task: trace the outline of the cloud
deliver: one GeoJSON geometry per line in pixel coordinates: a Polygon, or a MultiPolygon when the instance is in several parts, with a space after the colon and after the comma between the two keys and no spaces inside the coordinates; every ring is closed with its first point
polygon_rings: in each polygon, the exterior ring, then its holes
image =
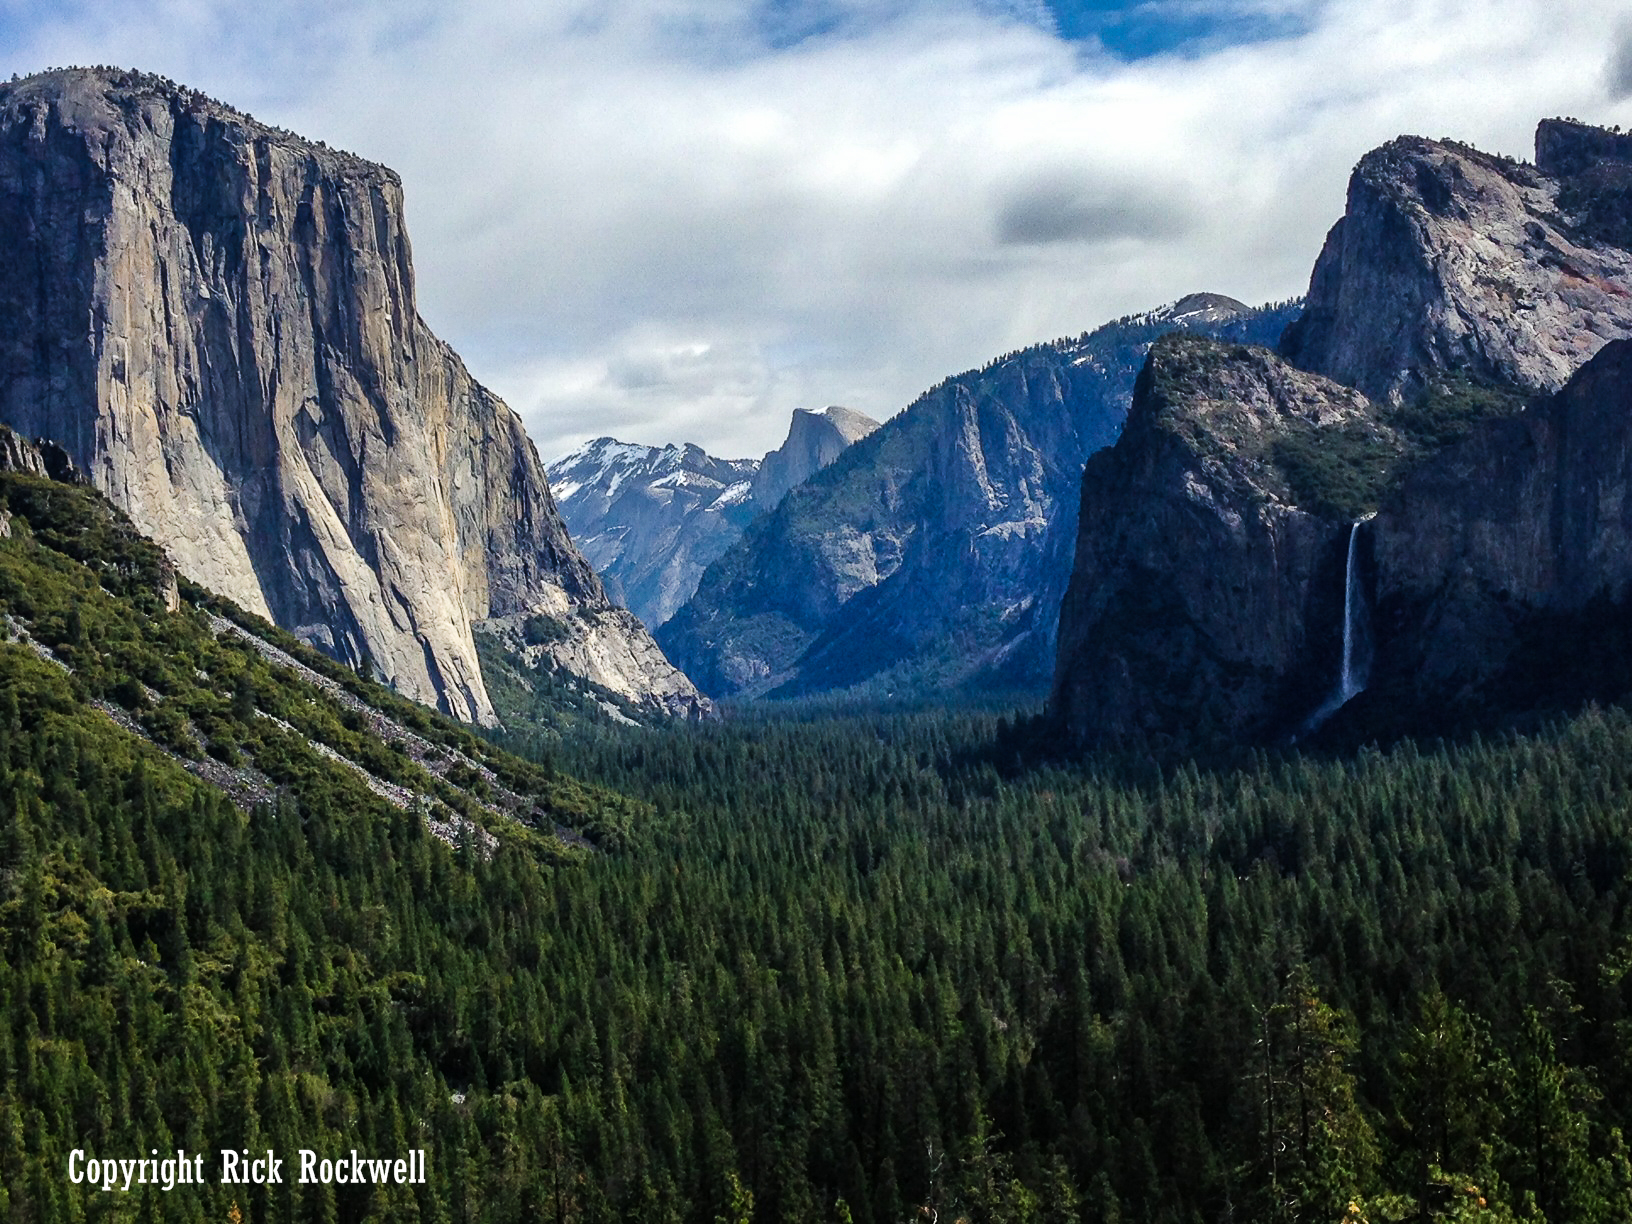
{"type": "Polygon", "coordinates": [[[1632,97],[1632,21],[1621,26],[1613,42],[1611,54],[1606,67],[1606,86],[1610,100],[1618,102],[1632,97]]]}
{"type": "Polygon", "coordinates": [[[1120,239],[1161,240],[1180,238],[1197,220],[1187,200],[1141,183],[1092,182],[1068,175],[1021,186],[1000,203],[996,219],[997,240],[1002,246],[1075,242],[1102,243],[1120,239]]]}
{"type": "Polygon", "coordinates": [[[1348,169],[1368,149],[1401,132],[1449,137],[1524,157],[1537,118],[1560,112],[1611,123],[1632,120],[1618,5],[1591,0],[1551,7],[1524,0],[1158,0],[1127,7],[1155,33],[1140,46],[1114,46],[1070,19],[1092,7],[1005,0],[471,0],[453,6],[421,0],[74,0],[48,5],[5,0],[4,74],[64,63],[120,62],[165,73],[281,125],[391,165],[403,175],[422,314],[524,417],[545,458],[599,433],[650,443],[692,440],[726,456],[761,453],[780,442],[792,409],[838,403],[886,417],[937,380],[1007,350],[1205,289],[1257,301],[1301,293],[1325,231],[1341,211],[1348,169]],[[1608,82],[1580,69],[1613,45],[1608,82]]]}

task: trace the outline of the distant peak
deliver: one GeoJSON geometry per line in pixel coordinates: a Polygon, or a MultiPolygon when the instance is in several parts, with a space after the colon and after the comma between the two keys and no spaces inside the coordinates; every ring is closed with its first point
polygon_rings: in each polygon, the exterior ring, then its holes
{"type": "Polygon", "coordinates": [[[1175,320],[1218,322],[1249,313],[1251,308],[1244,303],[1227,295],[1205,292],[1198,292],[1187,295],[1156,313],[1175,320]]]}
{"type": "Polygon", "coordinates": [[[802,408],[795,409],[790,424],[788,443],[805,430],[833,429],[848,443],[856,441],[878,428],[879,422],[863,413],[842,406],[832,405],[820,411],[802,408]]]}

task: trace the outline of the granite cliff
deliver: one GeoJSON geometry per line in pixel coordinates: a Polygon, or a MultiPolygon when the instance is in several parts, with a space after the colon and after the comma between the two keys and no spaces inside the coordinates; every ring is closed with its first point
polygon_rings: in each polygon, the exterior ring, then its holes
{"type": "Polygon", "coordinates": [[[832,461],[845,447],[879,427],[871,418],[849,409],[831,406],[822,413],[796,409],[784,444],[761,460],[719,460],[691,444],[648,447],[600,437],[550,463],[546,470],[564,518],[584,554],[615,597],[655,630],[692,596],[706,567],[726,551],[755,516],[773,507],[789,490],[832,461]]]}
{"type": "Polygon", "coordinates": [[[1625,213],[1632,140],[1570,121],[1548,120],[1538,126],[1534,166],[1486,154],[1457,143],[1402,137],[1364,156],[1351,176],[1345,215],[1332,227],[1314,269],[1303,313],[1282,338],[1281,351],[1292,362],[1393,404],[1408,401],[1446,372],[1537,393],[1555,391],[1608,340],[1632,335],[1632,228],[1625,213]]]}
{"type": "Polygon", "coordinates": [[[1594,618],[1625,597],[1617,491],[1625,486],[1625,352],[1618,342],[1632,330],[1632,139],[1565,120],[1541,123],[1534,167],[1456,145],[1404,137],[1364,157],[1352,177],[1346,215],[1331,231],[1314,271],[1304,310],[1273,353],[1206,354],[1194,345],[1158,346],[1142,375],[1134,419],[1116,447],[1087,465],[1071,592],[1063,605],[1051,711],[1075,742],[1139,740],[1179,745],[1283,739],[1312,731],[1338,680],[1346,637],[1365,636],[1371,682],[1337,718],[1382,733],[1410,724],[1432,730],[1457,706],[1467,713],[1516,708],[1549,687],[1534,676],[1547,624],[1607,640],[1594,618]],[[1609,342],[1614,345],[1580,375],[1581,366],[1609,342]]]}
{"type": "Polygon", "coordinates": [[[1350,714],[1359,729],[1477,726],[1507,713],[1553,709],[1586,699],[1615,700],[1632,693],[1632,399],[1632,340],[1606,345],[1564,388],[1513,418],[1489,423],[1410,473],[1366,530],[1372,562],[1368,576],[1376,659],[1370,688],[1350,714]]]}
{"type": "Polygon", "coordinates": [[[654,711],[695,712],[699,698],[630,614],[613,606],[561,523],[537,457],[515,416],[418,317],[400,181],[391,170],[280,131],[164,79],[108,69],[44,73],[0,88],[0,226],[9,254],[0,265],[0,418],[26,434],[57,439],[90,480],[168,551],[183,573],[411,695],[471,721],[494,719],[472,639],[476,626],[544,613],[566,627],[555,654],[558,665],[654,711]]]}
{"type": "Polygon", "coordinates": [[[1271,340],[1283,328],[1291,308],[1253,310],[1220,295],[1195,295],[1165,309],[1116,321],[1090,333],[1028,348],[941,383],[785,496],[705,572],[696,594],[658,633],[665,650],[711,695],[786,696],[842,691],[881,697],[954,688],[1040,687],[1051,669],[1059,604],[1070,570],[1081,466],[1087,456],[1117,439],[1135,375],[1152,340],[1182,327],[1243,339],[1271,340]]]}
{"type": "Polygon", "coordinates": [[[1141,740],[1189,745],[1224,738],[1264,739],[1291,732],[1320,705],[1336,674],[1341,640],[1328,631],[1341,622],[1349,516],[1367,512],[1365,476],[1395,463],[1408,445],[1400,433],[1377,420],[1370,402],[1359,392],[1290,365],[1267,349],[1174,334],[1156,342],[1139,376],[1127,425],[1115,446],[1090,457],[1085,468],[1074,572],[1062,606],[1056,683],[1051,706],[1077,738],[1112,742],[1141,740]],[[1336,473],[1309,464],[1339,440],[1352,461],[1336,473]]]}
{"type": "Polygon", "coordinates": [[[794,412],[787,437],[781,446],[764,457],[753,479],[752,492],[755,505],[760,512],[772,510],[789,491],[832,462],[850,445],[867,436],[879,427],[879,423],[867,415],[839,406],[831,406],[819,413],[800,408],[794,412]]]}

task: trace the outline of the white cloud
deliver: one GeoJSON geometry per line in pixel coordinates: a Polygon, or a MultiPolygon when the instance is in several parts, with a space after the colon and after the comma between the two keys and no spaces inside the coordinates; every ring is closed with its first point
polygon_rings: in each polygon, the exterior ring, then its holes
{"type": "MultiPolygon", "coordinates": [[[[1340,213],[1347,170],[1365,150],[1400,132],[1450,137],[1525,156],[1535,119],[1560,112],[1611,123],[1632,118],[1618,5],[1507,0],[1210,0],[1212,10],[1298,34],[1123,63],[1090,44],[1062,42],[1037,3],[800,0],[770,9],[740,0],[652,0],[531,5],[209,0],[109,0],[45,18],[8,4],[9,72],[68,62],[118,62],[163,71],[270,120],[392,165],[404,176],[424,315],[524,416],[545,457],[597,433],[656,443],[691,439],[727,456],[761,453],[781,440],[791,409],[841,403],[884,417],[941,377],[1029,341],[1069,333],[1200,288],[1257,301],[1301,292],[1324,231],[1340,213]]],[[[1193,15],[1201,0],[1162,0],[1193,15]]]]}

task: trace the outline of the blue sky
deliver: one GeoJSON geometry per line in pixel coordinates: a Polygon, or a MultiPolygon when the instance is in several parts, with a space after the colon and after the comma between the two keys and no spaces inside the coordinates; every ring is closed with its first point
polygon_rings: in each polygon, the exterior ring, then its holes
{"type": "Polygon", "coordinates": [[[1057,0],[1047,6],[1056,32],[1065,40],[1099,43],[1114,55],[1131,61],[1167,53],[1202,55],[1230,45],[1241,45],[1296,36],[1308,29],[1316,14],[1312,6],[1271,9],[1259,6],[1231,4],[1140,3],[1085,3],[1057,0]]]}
{"type": "MultiPolygon", "coordinates": [[[[1142,0],[1132,3],[1109,0],[994,0],[981,6],[989,16],[1031,24],[1066,42],[1090,45],[1129,61],[1170,53],[1198,55],[1224,47],[1292,36],[1307,28],[1314,11],[1310,6],[1270,8],[1243,3],[1187,3],[1182,0],[1142,0]]],[[[910,5],[879,6],[847,4],[837,0],[768,0],[757,7],[755,22],[767,46],[781,51],[818,38],[855,37],[909,11],[910,5]]]]}
{"type": "Polygon", "coordinates": [[[1326,230],[1341,212],[1347,172],[1366,150],[1402,132],[1450,137],[1526,157],[1537,118],[1556,113],[1632,124],[1632,32],[1618,4],[1581,0],[1150,0],[1134,5],[1035,0],[552,0],[140,0],[0,1],[0,76],[68,63],[115,63],[162,72],[267,120],[393,166],[404,178],[422,314],[524,417],[545,458],[601,432],[640,442],[695,441],[724,456],[759,454],[779,442],[793,408],[842,403],[883,418],[942,377],[1034,340],[1069,334],[1200,289],[1258,301],[1301,293],[1326,230]]]}

